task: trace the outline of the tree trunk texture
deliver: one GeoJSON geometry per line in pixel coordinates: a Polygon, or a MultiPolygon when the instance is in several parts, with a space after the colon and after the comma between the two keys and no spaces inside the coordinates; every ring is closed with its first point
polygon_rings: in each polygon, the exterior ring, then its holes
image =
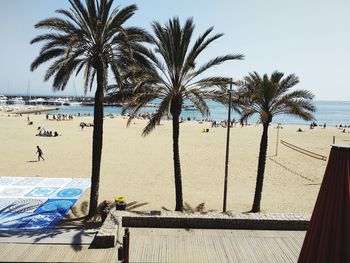
{"type": "Polygon", "coordinates": [[[93,136],[92,159],[92,164],[91,187],[90,199],[89,218],[97,214],[98,201],[99,193],[100,171],[101,155],[102,151],[103,135],[103,110],[104,90],[104,86],[105,82],[104,77],[104,68],[101,64],[97,69],[97,88],[95,93],[94,110],[94,119],[93,136]]]}
{"type": "Polygon", "coordinates": [[[176,198],[176,202],[175,211],[183,211],[183,201],[182,186],[181,171],[179,151],[179,118],[181,113],[182,107],[182,98],[180,94],[174,96],[171,103],[170,111],[172,116],[173,136],[173,154],[174,170],[175,190],[176,198]]]}
{"type": "Polygon", "coordinates": [[[175,186],[176,198],[176,204],[175,211],[182,211],[183,209],[183,201],[182,188],[181,169],[180,165],[179,146],[179,115],[174,115],[173,118],[172,122],[173,128],[173,151],[174,171],[175,186]]]}
{"type": "Polygon", "coordinates": [[[262,193],[263,185],[264,175],[266,160],[266,155],[268,143],[268,131],[269,123],[265,124],[263,124],[263,133],[261,139],[260,145],[260,149],[258,163],[258,167],[255,192],[254,200],[251,212],[255,213],[260,212],[260,206],[262,193]]]}

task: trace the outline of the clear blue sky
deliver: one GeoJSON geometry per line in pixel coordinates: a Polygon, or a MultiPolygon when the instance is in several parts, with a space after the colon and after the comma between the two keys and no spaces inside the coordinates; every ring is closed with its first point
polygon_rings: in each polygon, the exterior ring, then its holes
{"type": "MultiPolygon", "coordinates": [[[[128,25],[134,25],[150,29],[150,23],[154,20],[164,22],[174,16],[179,16],[182,21],[189,17],[193,17],[196,25],[195,37],[211,26],[215,26],[213,31],[225,33],[224,37],[213,43],[204,55],[203,62],[215,56],[230,53],[241,53],[245,55],[245,61],[230,62],[216,68],[212,73],[228,76],[239,79],[254,70],[260,73],[270,73],[276,69],[287,74],[294,73],[300,78],[300,84],[296,87],[310,90],[316,95],[316,99],[325,100],[350,100],[350,0],[295,0],[291,1],[275,0],[256,1],[250,0],[203,0],[199,1],[181,0],[172,1],[168,0],[147,0],[131,1],[115,1],[115,5],[124,6],[135,3],[139,9],[135,15],[129,20],[128,25]]],[[[60,0],[1,0],[0,17],[0,94],[18,93],[26,94],[28,82],[30,81],[30,94],[52,94],[51,81],[43,82],[44,71],[49,64],[44,65],[34,72],[29,72],[30,64],[38,54],[41,44],[29,45],[30,40],[42,31],[34,29],[34,24],[45,18],[55,16],[54,11],[59,8],[68,8],[68,1],[60,0]]],[[[73,81],[71,81],[64,92],[54,95],[73,95],[73,81]]],[[[81,87],[81,78],[77,77],[74,82],[78,94],[82,94],[81,87]]]]}

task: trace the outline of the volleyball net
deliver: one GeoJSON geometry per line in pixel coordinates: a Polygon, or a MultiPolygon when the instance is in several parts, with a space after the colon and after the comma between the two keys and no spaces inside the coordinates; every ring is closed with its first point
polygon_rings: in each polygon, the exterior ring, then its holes
{"type": "Polygon", "coordinates": [[[302,148],[287,142],[283,140],[280,140],[281,144],[291,149],[308,156],[313,158],[325,161],[327,160],[327,158],[326,156],[315,153],[302,148]]]}

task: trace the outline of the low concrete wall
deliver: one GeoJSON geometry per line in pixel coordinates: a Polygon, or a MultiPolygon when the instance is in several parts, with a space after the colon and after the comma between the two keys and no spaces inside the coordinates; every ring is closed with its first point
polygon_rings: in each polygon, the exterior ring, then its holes
{"type": "Polygon", "coordinates": [[[127,227],[159,228],[170,228],[215,229],[241,229],[264,230],[307,230],[309,220],[287,220],[265,219],[246,219],[224,218],[215,218],[193,217],[170,217],[148,216],[123,216],[122,221],[122,227],[127,227]]]}
{"type": "Polygon", "coordinates": [[[96,248],[107,248],[114,247],[118,244],[121,245],[122,243],[122,216],[115,213],[110,213],[107,217],[105,221],[96,235],[92,243],[92,246],[96,248]]]}

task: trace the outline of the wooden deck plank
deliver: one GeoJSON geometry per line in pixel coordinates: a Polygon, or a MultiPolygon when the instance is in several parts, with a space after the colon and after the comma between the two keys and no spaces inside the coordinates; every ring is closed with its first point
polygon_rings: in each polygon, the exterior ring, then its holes
{"type": "Polygon", "coordinates": [[[10,244],[2,243],[0,247],[0,261],[4,262],[85,262],[116,262],[117,258],[117,253],[116,248],[104,249],[89,249],[88,245],[79,246],[61,245],[28,244],[10,244]]]}
{"type": "Polygon", "coordinates": [[[130,261],[133,262],[233,262],[294,262],[297,260],[306,231],[275,231],[229,230],[194,230],[164,229],[150,229],[130,228],[131,237],[130,250],[130,261]]]}

